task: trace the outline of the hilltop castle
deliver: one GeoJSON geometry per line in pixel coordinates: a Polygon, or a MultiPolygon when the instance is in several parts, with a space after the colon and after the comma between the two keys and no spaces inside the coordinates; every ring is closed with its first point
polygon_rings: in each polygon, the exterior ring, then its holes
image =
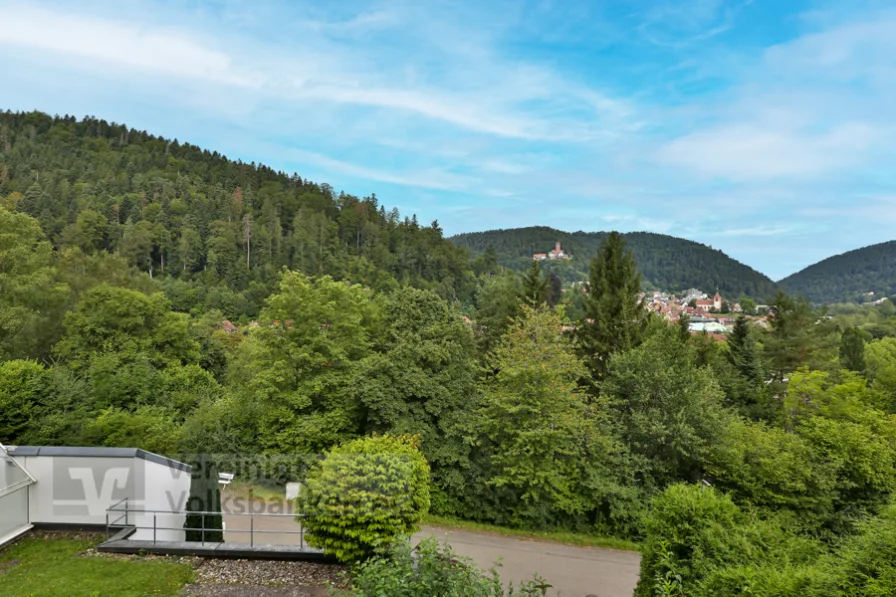
{"type": "Polygon", "coordinates": [[[555,243],[555,248],[547,253],[537,253],[533,255],[533,259],[537,261],[541,261],[547,259],[555,260],[556,259],[568,259],[570,258],[563,250],[559,241],[555,243]]]}

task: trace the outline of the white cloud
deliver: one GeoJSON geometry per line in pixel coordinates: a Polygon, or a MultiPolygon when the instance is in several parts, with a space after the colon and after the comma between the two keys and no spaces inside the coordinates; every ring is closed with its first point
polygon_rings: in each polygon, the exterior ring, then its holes
{"type": "Polygon", "coordinates": [[[741,181],[787,177],[822,177],[834,170],[848,167],[861,162],[863,156],[882,135],[882,131],[866,123],[857,122],[841,124],[824,133],[813,133],[801,130],[777,130],[749,124],[735,124],[702,130],[673,140],[660,150],[658,156],[661,161],[674,166],[684,166],[703,175],[741,181]]]}
{"type": "Polygon", "coordinates": [[[196,78],[243,87],[258,87],[264,82],[256,75],[235,72],[231,58],[225,53],[207,48],[190,37],[176,31],[150,30],[125,23],[22,7],[7,7],[3,12],[0,43],[28,47],[135,69],[183,78],[196,78]]]}
{"type": "Polygon", "coordinates": [[[413,174],[406,174],[390,172],[367,167],[335,159],[318,153],[296,149],[286,152],[290,158],[301,164],[315,165],[333,173],[337,173],[364,179],[420,188],[440,190],[463,191],[477,183],[476,179],[434,169],[421,170],[413,174]]]}
{"type": "Polygon", "coordinates": [[[820,75],[827,79],[839,81],[864,77],[885,77],[893,82],[896,71],[893,66],[892,56],[896,49],[896,12],[883,12],[865,20],[841,24],[822,31],[805,35],[790,42],[770,47],[765,54],[765,63],[772,68],[802,76],[820,75]]]}
{"type": "Polygon", "coordinates": [[[710,234],[715,234],[723,236],[774,236],[788,234],[797,230],[795,226],[781,225],[764,225],[753,227],[723,230],[710,234]]]}
{"type": "Polygon", "coordinates": [[[679,48],[717,36],[729,30],[733,25],[738,12],[747,5],[751,4],[753,0],[745,0],[730,2],[723,0],[674,0],[651,3],[649,8],[641,14],[642,21],[636,29],[646,41],[659,46],[670,48],[679,48]]]}

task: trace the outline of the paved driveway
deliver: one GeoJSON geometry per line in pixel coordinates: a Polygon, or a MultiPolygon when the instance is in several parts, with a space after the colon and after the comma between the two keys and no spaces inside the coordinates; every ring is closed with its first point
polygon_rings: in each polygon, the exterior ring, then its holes
{"type": "Polygon", "coordinates": [[[490,534],[451,530],[437,527],[424,527],[414,538],[415,543],[425,536],[437,536],[441,542],[446,539],[458,554],[471,558],[486,570],[500,558],[502,565],[499,569],[502,579],[517,582],[531,578],[536,571],[553,586],[548,595],[567,597],[584,597],[591,594],[600,597],[631,597],[638,580],[640,557],[638,553],[599,548],[591,548],[513,538],[490,534]]]}
{"type": "MultiPolygon", "coordinates": [[[[415,544],[424,536],[435,536],[441,541],[447,540],[457,553],[470,558],[484,569],[489,569],[496,561],[501,561],[500,573],[503,580],[516,583],[530,579],[536,571],[553,586],[548,595],[563,597],[584,597],[591,594],[600,597],[631,597],[638,579],[640,558],[638,553],[608,549],[581,547],[555,543],[520,539],[485,533],[452,530],[446,528],[426,526],[413,539],[415,544]]],[[[228,543],[249,543],[248,533],[234,532],[238,530],[261,529],[269,532],[256,535],[256,543],[299,544],[299,535],[283,533],[283,531],[297,531],[301,528],[292,517],[257,517],[252,521],[244,517],[235,517],[224,514],[226,526],[225,539],[228,543]]],[[[271,507],[256,499],[251,510],[256,512],[271,511],[271,507]]],[[[229,504],[226,499],[223,510],[227,513],[229,504]]]]}

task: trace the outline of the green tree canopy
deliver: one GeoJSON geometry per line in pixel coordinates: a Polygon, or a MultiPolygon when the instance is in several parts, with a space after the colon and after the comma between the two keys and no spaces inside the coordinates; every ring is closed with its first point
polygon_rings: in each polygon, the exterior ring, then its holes
{"type": "Polygon", "coordinates": [[[579,468],[593,439],[593,422],[589,422],[589,410],[578,388],[578,381],[585,372],[583,364],[562,330],[564,320],[555,312],[524,307],[523,314],[512,324],[489,360],[489,365],[496,373],[485,378],[481,385],[482,401],[474,416],[473,430],[477,450],[482,454],[489,475],[480,491],[489,508],[497,512],[505,524],[545,524],[553,511],[569,514],[581,513],[587,506],[578,493],[577,481],[579,468]]]}
{"type": "Polygon", "coordinates": [[[52,245],[45,241],[38,221],[23,213],[13,213],[0,206],[0,360],[9,359],[47,356],[42,350],[41,340],[45,334],[44,327],[50,323],[47,314],[63,301],[67,290],[65,286],[57,282],[52,264],[52,245]]]}
{"type": "Polygon", "coordinates": [[[255,419],[243,422],[254,427],[260,447],[282,453],[314,454],[352,437],[360,431],[363,413],[353,385],[360,361],[371,353],[373,336],[379,313],[367,288],[336,281],[326,276],[312,280],[299,272],[283,272],[279,288],[269,299],[248,339],[240,345],[232,373],[232,381],[255,419]]]}
{"type": "Polygon", "coordinates": [[[710,369],[696,366],[689,350],[679,342],[677,331],[670,327],[655,333],[640,346],[615,356],[610,365],[606,380],[601,384],[599,406],[608,416],[618,435],[635,455],[641,457],[645,478],[660,487],[676,480],[699,481],[717,438],[722,434],[729,417],[722,405],[724,396],[710,369]]]}
{"type": "Polygon", "coordinates": [[[159,367],[180,365],[194,363],[199,359],[199,347],[189,332],[188,319],[185,315],[171,312],[168,300],[160,293],[148,295],[141,292],[102,284],[86,292],[74,309],[65,317],[65,334],[56,347],[56,353],[75,367],[86,366],[95,355],[110,354],[121,362],[134,362],[144,359],[159,367]]]}
{"type": "Polygon", "coordinates": [[[839,348],[839,359],[841,367],[851,371],[863,373],[866,367],[864,354],[866,335],[857,327],[848,328],[842,333],[839,348]]]}
{"type": "Polygon", "coordinates": [[[374,341],[376,351],[361,361],[351,389],[364,409],[363,432],[419,435],[423,452],[432,467],[435,494],[433,498],[435,509],[457,511],[457,499],[465,490],[469,448],[464,441],[464,422],[477,403],[476,378],[478,367],[472,331],[459,314],[433,292],[402,287],[386,297],[383,312],[384,330],[374,341]]]}

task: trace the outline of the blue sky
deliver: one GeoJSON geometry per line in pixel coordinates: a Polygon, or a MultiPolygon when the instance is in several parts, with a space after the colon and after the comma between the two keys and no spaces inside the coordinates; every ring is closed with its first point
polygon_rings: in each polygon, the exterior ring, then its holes
{"type": "Polygon", "coordinates": [[[440,223],[447,234],[544,224],[566,230],[645,230],[685,237],[711,245],[777,279],[830,255],[896,237],[896,4],[872,0],[623,0],[451,1],[433,0],[231,2],[227,0],[164,0],[55,2],[0,0],[0,108],[98,116],[223,152],[230,157],[264,163],[363,197],[374,191],[383,203],[440,223]]]}

